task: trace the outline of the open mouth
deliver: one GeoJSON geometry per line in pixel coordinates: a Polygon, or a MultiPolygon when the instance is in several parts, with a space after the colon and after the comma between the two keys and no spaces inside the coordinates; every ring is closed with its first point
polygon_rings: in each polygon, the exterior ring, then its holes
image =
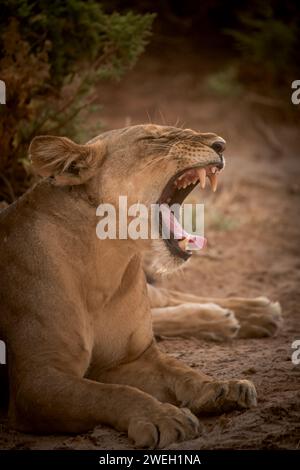
{"type": "Polygon", "coordinates": [[[191,167],[181,171],[172,177],[166,185],[158,202],[161,207],[160,228],[160,234],[172,254],[186,260],[191,256],[193,251],[202,249],[206,244],[206,238],[186,232],[170,208],[173,204],[182,204],[190,192],[200,183],[200,187],[204,189],[208,179],[214,193],[217,188],[218,179],[218,174],[224,166],[224,161],[222,157],[222,161],[214,162],[203,167],[199,166],[191,167]],[[167,232],[168,236],[164,236],[167,232]]]}

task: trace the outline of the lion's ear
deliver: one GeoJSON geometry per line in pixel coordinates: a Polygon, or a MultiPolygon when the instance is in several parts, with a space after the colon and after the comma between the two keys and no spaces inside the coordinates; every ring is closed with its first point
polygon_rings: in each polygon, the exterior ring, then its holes
{"type": "Polygon", "coordinates": [[[64,137],[48,136],[38,136],[33,139],[29,148],[29,153],[34,170],[41,176],[47,177],[52,176],[58,185],[76,185],[84,183],[93,176],[100,165],[105,151],[104,144],[102,141],[92,144],[80,145],[73,142],[69,139],[64,137]]]}

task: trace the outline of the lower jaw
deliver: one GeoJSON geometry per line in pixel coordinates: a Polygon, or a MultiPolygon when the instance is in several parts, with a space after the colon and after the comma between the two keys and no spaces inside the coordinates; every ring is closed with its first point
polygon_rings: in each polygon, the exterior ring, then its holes
{"type": "Polygon", "coordinates": [[[180,224],[178,220],[168,207],[161,206],[160,231],[161,236],[171,254],[172,255],[186,261],[190,258],[194,250],[200,250],[206,246],[207,240],[202,236],[188,233],[180,224]]]}
{"type": "Polygon", "coordinates": [[[167,248],[172,256],[177,257],[184,261],[187,261],[192,255],[192,253],[181,250],[177,244],[177,242],[175,242],[169,239],[164,239],[163,237],[163,240],[167,248]]]}

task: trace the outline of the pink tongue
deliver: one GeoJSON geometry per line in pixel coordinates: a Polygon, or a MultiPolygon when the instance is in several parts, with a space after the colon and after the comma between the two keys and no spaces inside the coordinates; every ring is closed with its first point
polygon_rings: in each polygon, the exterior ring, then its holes
{"type": "Polygon", "coordinates": [[[189,243],[188,249],[200,250],[205,247],[207,243],[207,239],[204,237],[196,235],[192,235],[185,231],[167,205],[160,205],[161,209],[162,217],[163,221],[167,228],[171,227],[170,228],[170,232],[174,234],[174,238],[179,240],[182,239],[187,239],[189,243]]]}

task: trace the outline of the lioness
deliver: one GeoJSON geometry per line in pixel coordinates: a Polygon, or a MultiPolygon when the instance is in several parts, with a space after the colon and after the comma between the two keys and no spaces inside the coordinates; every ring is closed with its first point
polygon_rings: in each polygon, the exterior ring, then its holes
{"type": "Polygon", "coordinates": [[[127,196],[129,205],[138,201],[145,204],[182,202],[199,181],[204,187],[207,175],[214,190],[217,182],[217,172],[223,168],[225,141],[215,134],[155,125],[138,125],[101,134],[86,145],[79,145],[66,138],[48,136],[34,137],[29,150],[33,167],[44,179],[0,214],[1,298],[0,337],[5,340],[8,348],[10,391],[9,415],[11,424],[17,430],[43,433],[64,432],[80,433],[104,423],[126,432],[138,447],[164,447],[175,441],[195,438],[199,433],[199,423],[196,415],[209,412],[220,412],[235,408],[248,408],[256,405],[255,386],[247,380],[217,381],[160,352],[154,340],[152,323],[157,334],[169,335],[188,334],[223,339],[236,335],[240,324],[247,323],[244,313],[254,314],[253,327],[244,331],[257,335],[274,333],[280,321],[280,307],[264,298],[250,300],[240,299],[208,300],[186,295],[149,287],[149,299],[141,255],[153,245],[162,267],[171,270],[178,267],[192,255],[184,244],[174,238],[154,240],[111,239],[99,240],[96,236],[96,209],[100,202],[110,203],[117,207],[119,194],[127,196]]]}

